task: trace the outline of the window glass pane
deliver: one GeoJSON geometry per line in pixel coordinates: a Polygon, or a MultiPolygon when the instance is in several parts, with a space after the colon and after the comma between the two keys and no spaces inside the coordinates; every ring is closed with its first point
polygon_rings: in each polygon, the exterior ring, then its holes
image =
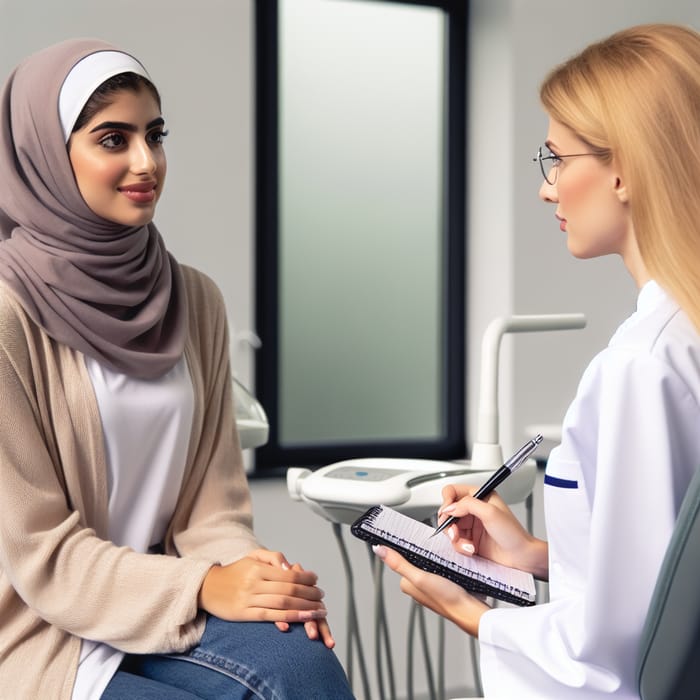
{"type": "Polygon", "coordinates": [[[445,430],[444,310],[446,305],[444,277],[445,131],[445,13],[436,7],[357,0],[280,0],[279,7],[279,417],[280,446],[393,439],[411,440],[441,437],[445,430]]]}

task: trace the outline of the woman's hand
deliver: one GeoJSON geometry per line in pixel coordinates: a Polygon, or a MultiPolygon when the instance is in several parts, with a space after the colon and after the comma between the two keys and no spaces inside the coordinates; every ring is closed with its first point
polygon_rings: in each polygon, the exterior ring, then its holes
{"type": "Polygon", "coordinates": [[[485,500],[474,499],[472,495],[477,489],[471,486],[451,485],[443,489],[443,504],[438,513],[439,517],[455,516],[460,519],[445,530],[445,534],[450,538],[456,551],[468,555],[477,554],[502,564],[530,572],[538,578],[546,580],[548,576],[548,550],[546,542],[536,538],[527,531],[502,499],[494,492],[485,500]]]}
{"type": "Polygon", "coordinates": [[[477,637],[479,624],[482,614],[491,608],[470,594],[460,586],[444,577],[423,571],[410,563],[394,550],[384,546],[374,546],[373,550],[390,568],[402,577],[400,585],[401,590],[410,596],[417,602],[449,620],[471,635],[477,637]]]}
{"type": "Polygon", "coordinates": [[[314,639],[321,637],[327,647],[335,644],[325,619],[327,612],[322,600],[325,593],[316,585],[317,577],[315,573],[303,570],[299,565],[292,566],[281,553],[259,549],[250,553],[245,557],[227,566],[213,566],[206,575],[198,595],[198,604],[200,608],[222,619],[232,621],[272,621],[284,632],[290,623],[304,623],[308,637],[314,639]]]}
{"type": "MultiPolygon", "coordinates": [[[[305,630],[309,639],[321,639],[327,648],[332,649],[336,645],[326,618],[316,620],[312,620],[304,623],[305,630]]],[[[287,631],[289,628],[289,624],[285,622],[277,622],[276,625],[281,631],[287,631]]],[[[298,564],[293,564],[292,569],[296,571],[303,571],[302,567],[298,564]]],[[[284,564],[282,568],[287,568],[284,564]]]]}

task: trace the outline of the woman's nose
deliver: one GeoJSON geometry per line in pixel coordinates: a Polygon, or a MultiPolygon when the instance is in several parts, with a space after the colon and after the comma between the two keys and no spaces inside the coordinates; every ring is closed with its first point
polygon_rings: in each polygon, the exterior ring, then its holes
{"type": "Polygon", "coordinates": [[[158,165],[151,149],[147,143],[143,142],[139,142],[134,144],[132,152],[131,163],[131,168],[134,173],[154,173],[158,165]]]}
{"type": "Polygon", "coordinates": [[[546,202],[552,202],[554,203],[558,201],[557,194],[557,190],[556,185],[552,185],[548,183],[544,178],[542,184],[539,190],[538,194],[541,199],[546,202]]]}

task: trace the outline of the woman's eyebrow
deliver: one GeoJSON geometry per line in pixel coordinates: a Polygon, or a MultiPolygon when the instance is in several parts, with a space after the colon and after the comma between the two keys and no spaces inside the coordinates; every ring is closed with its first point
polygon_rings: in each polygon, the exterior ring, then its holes
{"type": "MultiPolygon", "coordinates": [[[[132,132],[138,131],[138,127],[131,123],[115,121],[105,121],[95,126],[94,128],[90,130],[90,133],[106,129],[114,129],[132,132]]],[[[146,129],[147,131],[157,126],[161,126],[165,123],[163,117],[158,117],[147,124],[146,129]]]]}

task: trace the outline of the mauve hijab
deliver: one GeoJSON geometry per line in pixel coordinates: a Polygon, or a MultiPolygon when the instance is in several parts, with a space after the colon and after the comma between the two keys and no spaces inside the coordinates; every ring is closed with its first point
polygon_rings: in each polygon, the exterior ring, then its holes
{"type": "Polygon", "coordinates": [[[81,39],[62,42],[30,56],[9,75],[0,97],[0,278],[10,286],[31,318],[55,340],[96,359],[113,370],[141,379],[157,378],[173,367],[183,355],[186,329],[186,299],[180,270],[153,223],[140,228],[126,227],[104,219],[92,212],[83,200],[73,174],[59,116],[58,101],[62,83],[78,61],[94,52],[119,50],[101,41],[81,39]]]}

